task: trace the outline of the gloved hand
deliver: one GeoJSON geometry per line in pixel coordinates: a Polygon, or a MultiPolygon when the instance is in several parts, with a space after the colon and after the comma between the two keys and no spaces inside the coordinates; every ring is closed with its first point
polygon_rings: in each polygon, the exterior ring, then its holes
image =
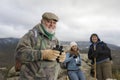
{"type": "Polygon", "coordinates": [[[42,59],[45,60],[57,61],[56,60],[56,59],[59,55],[60,52],[55,50],[47,49],[49,50],[41,50],[42,55],[42,59]]]}
{"type": "Polygon", "coordinates": [[[64,52],[62,52],[60,56],[59,54],[58,60],[59,58],[59,62],[64,62],[66,57],[66,53],[64,52]]]}
{"type": "Polygon", "coordinates": [[[76,64],[77,66],[81,66],[81,64],[76,64]]]}
{"type": "Polygon", "coordinates": [[[93,56],[94,57],[95,57],[96,59],[97,55],[95,52],[93,56]]]}
{"type": "Polygon", "coordinates": [[[73,58],[77,58],[76,54],[75,56],[74,54],[73,58]]]}

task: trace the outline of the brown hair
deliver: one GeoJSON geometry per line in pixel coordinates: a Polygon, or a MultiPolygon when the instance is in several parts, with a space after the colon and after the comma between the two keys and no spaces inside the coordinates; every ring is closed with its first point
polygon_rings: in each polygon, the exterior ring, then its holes
{"type": "Polygon", "coordinates": [[[71,46],[70,50],[70,54],[79,55],[79,48],[77,46],[77,51],[74,51],[71,46]]]}
{"type": "Polygon", "coordinates": [[[96,33],[93,33],[90,37],[90,42],[93,43],[92,38],[94,36],[95,36],[99,39],[97,40],[100,41],[100,39],[96,33]]]}

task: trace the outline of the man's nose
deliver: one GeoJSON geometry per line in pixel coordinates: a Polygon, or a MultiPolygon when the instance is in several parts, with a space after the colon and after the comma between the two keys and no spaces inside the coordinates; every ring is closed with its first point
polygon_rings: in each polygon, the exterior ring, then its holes
{"type": "Polygon", "coordinates": [[[55,27],[55,25],[54,24],[50,24],[51,28],[54,29],[55,27]]]}

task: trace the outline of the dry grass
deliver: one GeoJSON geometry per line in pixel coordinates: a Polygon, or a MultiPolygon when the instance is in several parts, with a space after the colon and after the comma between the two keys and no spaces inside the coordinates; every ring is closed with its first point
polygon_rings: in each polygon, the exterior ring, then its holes
{"type": "Polygon", "coordinates": [[[113,78],[118,79],[116,80],[120,80],[120,69],[113,69],[113,78]]]}

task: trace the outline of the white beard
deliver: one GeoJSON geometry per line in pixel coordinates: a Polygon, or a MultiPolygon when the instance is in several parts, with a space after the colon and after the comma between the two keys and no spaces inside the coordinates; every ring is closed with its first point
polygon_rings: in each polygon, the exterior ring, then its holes
{"type": "Polygon", "coordinates": [[[53,34],[54,34],[56,29],[50,29],[45,27],[45,29],[48,33],[53,34]]]}

